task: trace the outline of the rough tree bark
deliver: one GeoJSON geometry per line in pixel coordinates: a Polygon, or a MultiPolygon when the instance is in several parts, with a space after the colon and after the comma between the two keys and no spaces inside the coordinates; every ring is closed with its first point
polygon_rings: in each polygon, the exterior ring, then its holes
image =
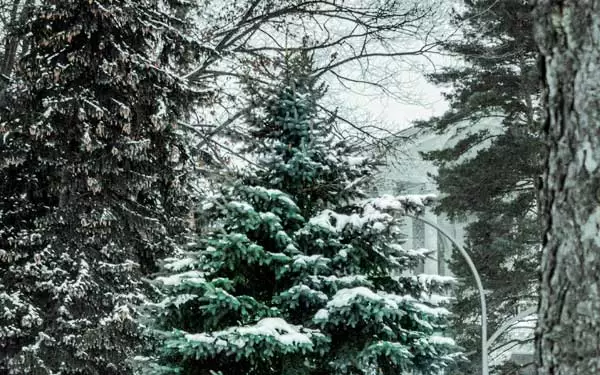
{"type": "Polygon", "coordinates": [[[546,109],[545,135],[548,149],[540,191],[544,226],[542,271],[538,327],[536,333],[536,356],[539,375],[588,375],[600,373],[600,108],[600,0],[538,0],[534,11],[536,41],[540,47],[546,109]]]}

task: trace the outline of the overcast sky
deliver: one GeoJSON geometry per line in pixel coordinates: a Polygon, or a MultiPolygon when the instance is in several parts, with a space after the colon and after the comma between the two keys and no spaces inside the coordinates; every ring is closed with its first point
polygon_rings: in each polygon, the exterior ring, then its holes
{"type": "MultiPolygon", "coordinates": [[[[441,68],[452,63],[449,58],[433,57],[435,67],[427,61],[423,63],[424,59],[416,59],[417,64],[398,73],[394,87],[389,87],[395,94],[386,94],[376,88],[365,85],[353,85],[349,88],[343,87],[334,80],[329,80],[329,90],[334,104],[338,107],[341,114],[362,121],[371,121],[379,124],[393,132],[410,126],[413,121],[426,119],[442,114],[448,109],[448,105],[442,96],[442,88],[435,86],[427,81],[425,74],[441,68]]],[[[376,63],[384,67],[390,63],[386,60],[382,59],[376,63]]]]}
{"type": "Polygon", "coordinates": [[[401,129],[410,126],[412,121],[420,119],[426,119],[443,113],[448,107],[441,94],[441,89],[431,84],[422,76],[415,74],[410,77],[412,83],[405,85],[406,95],[412,97],[410,101],[390,96],[378,95],[374,95],[368,92],[364,93],[357,92],[355,95],[349,95],[348,100],[352,102],[355,106],[363,107],[372,116],[374,120],[378,120],[394,129],[401,129]]]}
{"type": "MultiPolygon", "coordinates": [[[[440,115],[449,108],[442,96],[442,88],[434,86],[426,80],[425,75],[439,70],[446,66],[455,65],[457,62],[449,57],[431,53],[426,56],[390,57],[368,60],[366,76],[352,71],[357,65],[349,64],[344,73],[353,78],[362,79],[373,82],[383,80],[387,93],[377,88],[367,85],[340,83],[333,76],[328,76],[329,92],[333,98],[333,104],[340,108],[340,112],[350,117],[376,122],[391,130],[399,130],[410,126],[412,121],[429,118],[433,116],[440,115]]],[[[436,19],[430,21],[435,22],[430,31],[429,39],[399,37],[392,47],[397,52],[402,52],[419,50],[425,43],[430,42],[435,38],[441,40],[457,37],[457,31],[449,22],[450,11],[457,2],[452,0],[421,0],[438,4],[436,19]]]]}

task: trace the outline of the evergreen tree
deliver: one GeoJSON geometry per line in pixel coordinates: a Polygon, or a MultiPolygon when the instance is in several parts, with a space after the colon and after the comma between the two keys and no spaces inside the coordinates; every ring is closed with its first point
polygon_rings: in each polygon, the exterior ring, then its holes
{"type": "Polygon", "coordinates": [[[322,115],[317,106],[324,91],[311,73],[311,59],[304,54],[286,59],[278,82],[250,89],[253,96],[247,120],[257,142],[251,147],[264,169],[241,177],[202,206],[199,216],[211,225],[202,228],[196,244],[192,244],[186,257],[168,259],[158,280],[167,296],[157,307],[157,331],[164,335],[165,345],[148,370],[156,374],[396,374],[403,371],[418,370],[426,374],[436,374],[456,356],[452,339],[441,336],[448,310],[434,304],[438,299],[426,296],[446,286],[448,280],[396,275],[401,271],[410,269],[424,254],[402,249],[399,218],[391,213],[404,209],[407,203],[391,197],[368,199],[362,189],[374,171],[374,160],[361,156],[347,144],[335,140],[330,133],[331,119],[322,115]]]}
{"type": "MultiPolygon", "coordinates": [[[[437,183],[443,197],[440,201],[439,210],[458,220],[467,219],[466,240],[470,254],[482,277],[488,300],[489,333],[493,332],[505,321],[516,313],[516,305],[535,302],[540,235],[535,184],[540,173],[539,162],[542,150],[539,134],[539,89],[536,62],[536,50],[531,31],[531,6],[521,0],[465,0],[465,10],[454,16],[454,23],[463,30],[460,40],[445,44],[444,49],[464,60],[461,66],[445,69],[431,76],[432,83],[452,86],[446,95],[451,109],[443,115],[420,124],[439,132],[451,132],[454,141],[441,150],[426,153],[425,158],[434,161],[439,168],[437,183]]],[[[461,344],[470,352],[480,353],[479,303],[472,276],[463,259],[457,254],[451,265],[451,271],[466,284],[456,289],[456,302],[453,308],[456,317],[453,326],[461,344]]],[[[507,342],[498,352],[504,351],[514,345],[507,342]]],[[[478,370],[473,368],[467,372],[475,374],[478,370]]]]}
{"type": "Polygon", "coordinates": [[[182,231],[186,202],[186,146],[176,127],[177,119],[185,115],[203,94],[176,76],[176,70],[194,60],[199,49],[186,37],[185,2],[109,0],[82,1],[48,0],[32,9],[31,17],[16,31],[31,47],[19,62],[14,80],[5,92],[6,102],[0,114],[0,304],[0,374],[19,374],[104,375],[128,373],[127,357],[142,343],[134,306],[145,299],[139,273],[154,269],[154,258],[163,256],[174,244],[173,239],[182,231]]]}
{"type": "Polygon", "coordinates": [[[336,115],[326,115],[319,105],[319,101],[325,93],[325,84],[317,81],[312,75],[312,59],[308,53],[302,53],[292,58],[288,57],[283,62],[284,67],[280,83],[275,83],[273,87],[263,87],[248,83],[246,92],[250,98],[249,109],[246,120],[249,126],[250,144],[246,151],[254,154],[263,168],[253,176],[248,176],[248,182],[253,183],[265,184],[288,193],[298,204],[304,217],[310,217],[328,207],[351,202],[368,196],[362,189],[368,184],[368,179],[379,164],[377,158],[368,158],[361,155],[359,145],[346,142],[333,135],[332,131],[336,115]]]}

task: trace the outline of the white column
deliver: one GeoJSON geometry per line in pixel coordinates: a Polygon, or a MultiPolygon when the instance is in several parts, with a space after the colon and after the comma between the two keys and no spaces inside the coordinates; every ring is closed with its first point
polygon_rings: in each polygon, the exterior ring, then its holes
{"type": "MultiPolygon", "coordinates": [[[[426,225],[424,231],[425,236],[424,247],[432,252],[425,261],[424,268],[424,274],[438,274],[437,253],[437,246],[438,232],[433,226],[426,225]]],[[[430,221],[435,222],[437,217],[429,210],[424,214],[424,218],[430,221]]]]}

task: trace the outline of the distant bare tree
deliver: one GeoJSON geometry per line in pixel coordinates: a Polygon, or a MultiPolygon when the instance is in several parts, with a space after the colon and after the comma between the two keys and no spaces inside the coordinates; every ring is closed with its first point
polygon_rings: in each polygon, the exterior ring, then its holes
{"type": "MultiPolygon", "coordinates": [[[[186,75],[191,80],[214,81],[222,94],[217,105],[226,114],[212,126],[201,120],[190,124],[203,139],[202,144],[220,147],[214,136],[232,131],[238,136],[243,136],[237,126],[242,106],[239,101],[244,98],[233,87],[243,79],[269,80],[279,67],[274,64],[275,57],[294,51],[309,50],[313,52],[317,63],[316,74],[338,82],[342,86],[364,85],[376,88],[384,95],[394,95],[396,80],[401,70],[411,69],[415,57],[421,57],[426,61],[439,44],[438,29],[442,1],[374,0],[250,0],[227,3],[220,0],[208,1],[200,11],[198,38],[209,52],[203,63],[186,75]],[[375,70],[375,60],[388,68],[383,72],[375,70]]],[[[331,108],[324,108],[342,124],[360,136],[364,145],[388,148],[395,144],[393,134],[372,123],[360,124],[346,114],[340,114],[331,108]],[[384,138],[389,142],[381,145],[384,138]]]]}

